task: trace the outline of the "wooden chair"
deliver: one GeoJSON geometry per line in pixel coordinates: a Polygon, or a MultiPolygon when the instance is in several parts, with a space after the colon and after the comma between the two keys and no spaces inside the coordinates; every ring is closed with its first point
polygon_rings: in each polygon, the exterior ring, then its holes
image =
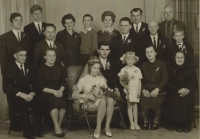
{"type": "MultiPolygon", "coordinates": [[[[71,98],[72,92],[72,88],[78,80],[84,68],[83,66],[70,66],[69,68],[68,66],[67,73],[68,80],[67,78],[68,90],[68,100],[71,102],[72,101],[76,99],[71,98]]],[[[92,115],[97,113],[97,108],[86,108],[84,107],[84,103],[81,104],[83,109],[78,112],[77,114],[73,115],[72,114],[72,119],[77,119],[82,115],[84,114],[85,115],[85,119],[86,119],[90,134],[91,137],[92,135],[92,134],[88,118],[89,115],[92,115]]],[[[122,115],[120,109],[118,102],[116,101],[117,103],[115,107],[114,106],[114,111],[119,111],[120,115],[124,128],[125,129],[126,129],[122,115]]],[[[70,110],[72,112],[73,110],[72,105],[70,102],[70,110]]],[[[70,113],[67,113],[67,120],[69,120],[69,115],[70,113]]]]}

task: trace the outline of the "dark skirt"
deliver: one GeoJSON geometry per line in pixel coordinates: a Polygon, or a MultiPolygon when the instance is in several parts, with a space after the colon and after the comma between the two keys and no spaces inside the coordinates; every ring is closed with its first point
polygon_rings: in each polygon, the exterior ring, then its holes
{"type": "Polygon", "coordinates": [[[162,95],[155,97],[151,97],[147,98],[149,97],[144,97],[143,93],[141,96],[140,105],[141,103],[141,108],[142,110],[151,109],[161,109],[162,104],[165,98],[165,97],[166,96],[162,95]]]}
{"type": "Polygon", "coordinates": [[[42,95],[44,100],[45,104],[44,104],[46,109],[47,109],[48,112],[51,112],[53,109],[58,108],[58,109],[62,108],[66,108],[66,98],[64,96],[60,98],[55,97],[53,94],[49,94],[45,93],[42,95]]]}
{"type": "Polygon", "coordinates": [[[191,124],[193,116],[193,109],[194,109],[192,104],[190,100],[190,96],[189,95],[182,97],[179,96],[178,93],[175,95],[169,95],[168,98],[169,99],[168,106],[168,115],[169,113],[168,118],[169,116],[168,120],[169,124],[176,125],[180,125],[191,124]]]}

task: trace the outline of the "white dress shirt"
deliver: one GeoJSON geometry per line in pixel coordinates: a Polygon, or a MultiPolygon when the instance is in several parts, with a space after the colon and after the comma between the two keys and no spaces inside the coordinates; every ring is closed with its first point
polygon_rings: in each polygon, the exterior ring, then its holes
{"type": "Polygon", "coordinates": [[[141,27],[142,23],[141,21],[137,24],[133,23],[133,25],[136,32],[136,26],[138,26],[138,33],[141,27]]]}
{"type": "Polygon", "coordinates": [[[123,41],[126,41],[129,35],[129,33],[125,35],[123,34],[122,35],[122,39],[123,41]],[[124,36],[125,36],[125,40],[124,40],[124,36]]]}
{"type": "MultiPolygon", "coordinates": [[[[24,72],[25,72],[25,69],[24,64],[18,63],[20,62],[15,61],[15,62],[21,71],[21,66],[22,64],[22,68],[24,72]]],[[[25,74],[25,73],[24,73],[24,74],[25,74]]]]}
{"type": "Polygon", "coordinates": [[[52,46],[53,49],[54,47],[54,41],[50,41],[46,39],[45,39],[50,49],[51,47],[50,46],[52,46]],[[50,44],[51,42],[51,45],[50,44]]]}
{"type": "Polygon", "coordinates": [[[99,55],[100,59],[100,60],[103,66],[104,70],[106,69],[107,58],[105,59],[104,59],[100,56],[99,55]]]}
{"type": "Polygon", "coordinates": [[[39,33],[41,33],[42,31],[42,22],[38,22],[40,23],[34,21],[33,23],[34,23],[39,33]],[[39,32],[38,23],[40,27],[40,32],[39,32]]]}
{"type": "Polygon", "coordinates": [[[19,31],[21,30],[17,31],[13,29],[12,30],[19,42],[20,40],[21,42],[21,31],[19,31]],[[18,38],[18,34],[19,32],[19,36],[18,38]]]}
{"type": "Polygon", "coordinates": [[[156,44],[156,48],[159,46],[157,45],[158,39],[158,34],[154,35],[156,36],[153,36],[150,34],[151,39],[154,46],[154,37],[155,37],[156,44]]]}

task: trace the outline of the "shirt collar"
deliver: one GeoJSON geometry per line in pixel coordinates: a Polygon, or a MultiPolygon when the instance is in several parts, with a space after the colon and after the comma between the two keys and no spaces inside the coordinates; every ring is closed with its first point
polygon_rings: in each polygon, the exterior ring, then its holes
{"type": "Polygon", "coordinates": [[[129,35],[129,33],[125,35],[124,34],[122,34],[122,38],[124,38],[124,36],[126,36],[126,40],[129,35]]]}
{"type": "Polygon", "coordinates": [[[154,36],[150,34],[151,38],[155,37],[157,40],[158,36],[158,34],[157,32],[155,36],[154,36]]]}
{"type": "Polygon", "coordinates": [[[114,28],[113,27],[105,28],[105,26],[102,30],[102,32],[105,32],[106,31],[110,33],[113,32],[114,28]]]}
{"type": "Polygon", "coordinates": [[[82,30],[85,34],[89,31],[91,31],[92,27],[88,28],[86,32],[84,29],[82,30]]]}
{"type": "Polygon", "coordinates": [[[41,20],[38,24],[38,22],[33,21],[33,22],[37,28],[39,23],[40,25],[41,27],[42,23],[41,20]]]}
{"type": "Polygon", "coordinates": [[[23,69],[24,67],[24,63],[22,64],[18,62],[16,60],[15,62],[20,69],[21,69],[21,65],[23,65],[23,69]]]}
{"type": "Polygon", "coordinates": [[[181,43],[176,43],[178,44],[176,45],[181,44],[182,47],[183,43],[183,40],[181,43]]]}
{"type": "Polygon", "coordinates": [[[165,20],[166,25],[168,22],[169,22],[173,24],[173,19],[169,21],[167,21],[165,20]]]}
{"type": "Polygon", "coordinates": [[[103,59],[100,55],[99,57],[101,61],[107,61],[107,57],[106,59],[103,59]]]}
{"type": "Polygon", "coordinates": [[[18,31],[20,34],[21,36],[21,31],[19,31],[21,30],[17,31],[13,29],[12,30],[15,35],[18,35],[18,31]]]}
{"type": "Polygon", "coordinates": [[[45,39],[48,45],[49,45],[49,47],[51,42],[53,47],[54,44],[54,41],[50,41],[46,39],[45,39]]]}

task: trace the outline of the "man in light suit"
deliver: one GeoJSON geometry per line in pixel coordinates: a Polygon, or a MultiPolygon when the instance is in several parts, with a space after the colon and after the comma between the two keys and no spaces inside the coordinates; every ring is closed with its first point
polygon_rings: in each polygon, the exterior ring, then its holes
{"type": "Polygon", "coordinates": [[[36,44],[33,56],[33,65],[35,70],[37,70],[41,65],[45,64],[46,60],[45,60],[44,56],[46,52],[46,50],[50,48],[55,49],[56,53],[56,59],[55,63],[61,65],[62,65],[67,68],[67,60],[65,52],[63,48],[62,44],[59,43],[55,41],[54,40],[56,32],[56,28],[55,25],[51,24],[46,24],[46,25],[43,32],[45,36],[45,39],[40,42],[36,44]]]}
{"type": "Polygon", "coordinates": [[[31,14],[33,18],[33,22],[29,24],[24,27],[24,32],[30,37],[31,45],[31,53],[30,58],[32,59],[34,48],[36,43],[37,43],[45,39],[45,37],[43,33],[43,29],[46,24],[47,23],[42,22],[42,14],[43,10],[42,10],[41,6],[36,4],[37,5],[33,5],[30,10],[31,14]]]}
{"type": "Polygon", "coordinates": [[[133,21],[131,25],[132,25],[132,27],[130,31],[131,35],[132,33],[134,37],[137,37],[137,39],[140,39],[140,37],[145,35],[149,34],[148,30],[148,26],[147,23],[145,23],[141,21],[142,17],[142,15],[143,11],[139,8],[135,8],[131,10],[131,13],[130,11],[132,21],[133,21]]]}
{"type": "Polygon", "coordinates": [[[157,54],[156,53],[156,58],[160,60],[161,60],[166,63],[167,61],[168,52],[169,46],[169,39],[166,37],[162,36],[158,33],[157,33],[159,28],[158,23],[158,22],[153,20],[148,23],[148,29],[150,33],[150,34],[144,37],[146,38],[142,39],[146,41],[143,41],[143,55],[145,55],[145,48],[148,46],[153,46],[157,54]]]}
{"type": "Polygon", "coordinates": [[[175,13],[173,8],[169,6],[165,6],[167,7],[164,7],[164,11],[163,16],[164,14],[165,21],[164,21],[160,23],[159,24],[159,28],[158,33],[163,36],[168,37],[169,39],[170,45],[173,40],[174,42],[173,35],[173,31],[175,28],[179,28],[183,29],[185,34],[185,38],[184,41],[187,41],[186,32],[186,27],[184,22],[175,20],[174,17],[175,13]]]}
{"type": "Polygon", "coordinates": [[[28,139],[32,139],[36,138],[34,136],[42,137],[41,131],[42,119],[42,113],[40,97],[36,94],[35,81],[34,83],[33,77],[32,70],[28,64],[25,64],[26,59],[27,55],[27,50],[20,46],[15,48],[13,57],[14,56],[15,60],[11,63],[8,64],[5,69],[6,69],[4,73],[4,81],[5,83],[3,87],[3,91],[7,94],[7,98],[9,105],[9,110],[11,122],[11,128],[18,127],[21,125],[24,131],[22,136],[28,139]],[[28,111],[29,106],[30,107],[31,107],[33,111],[33,130],[31,127],[28,111]],[[17,123],[15,117],[14,119],[13,114],[18,114],[20,124],[17,123]]]}

